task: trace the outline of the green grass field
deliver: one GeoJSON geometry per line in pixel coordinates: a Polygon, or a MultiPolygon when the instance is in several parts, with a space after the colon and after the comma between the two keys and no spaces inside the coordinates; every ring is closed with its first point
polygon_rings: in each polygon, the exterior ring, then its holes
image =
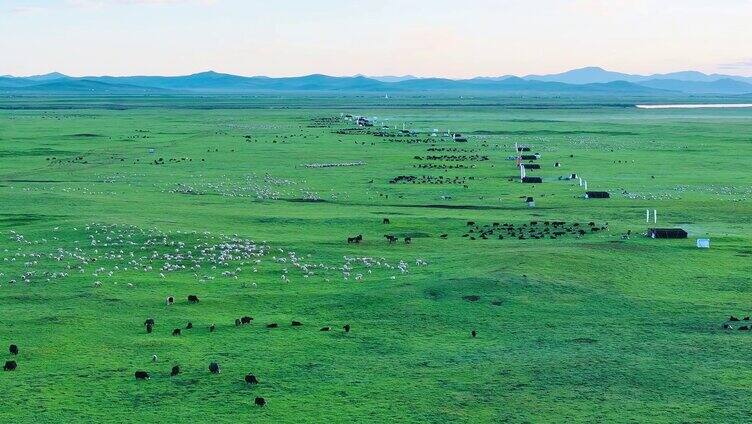
{"type": "Polygon", "coordinates": [[[721,328],[729,315],[744,316],[752,312],[752,110],[639,110],[623,102],[499,99],[246,98],[178,97],[134,98],[36,98],[0,98],[0,347],[5,360],[16,360],[18,369],[0,374],[0,422],[730,422],[748,422],[752,413],[751,333],[721,328]],[[546,238],[478,238],[466,222],[483,225],[557,221],[608,226],[608,231],[546,238]],[[541,154],[543,184],[520,184],[512,156],[515,141],[541,154]],[[658,209],[658,227],[682,227],[690,233],[686,240],[654,240],[643,236],[647,209],[658,209]],[[573,172],[588,181],[589,189],[610,191],[611,199],[585,199],[577,182],[557,179],[573,172]],[[388,183],[393,177],[410,175],[457,181],[451,184],[388,183]],[[376,127],[358,130],[342,113],[378,118],[376,127]],[[449,130],[467,135],[468,143],[456,143],[440,135],[449,130]],[[305,164],[361,162],[358,166],[309,167],[305,164]],[[255,318],[251,325],[236,327],[233,320],[247,314],[255,318]],[[696,249],[695,238],[711,238],[711,250],[696,249]],[[151,317],[157,321],[153,333],[147,335],[142,322],[151,317]],[[250,371],[261,380],[249,387],[242,379],[250,371]],[[150,381],[136,381],[134,371],[149,371],[150,381]],[[222,365],[221,375],[208,373],[212,360],[222,365]],[[394,136],[403,125],[417,136],[394,136]],[[7,353],[11,342],[20,346],[17,358],[7,353]],[[359,233],[365,238],[359,245],[345,242],[359,233]],[[267,407],[254,407],[254,397],[265,397],[267,407]],[[386,136],[374,135],[383,123],[390,127],[386,136]],[[385,233],[400,237],[399,243],[387,244],[385,233]],[[170,378],[171,366],[180,365],[182,374],[170,378]],[[189,294],[200,296],[199,305],[186,302],[189,294]],[[525,196],[535,197],[535,209],[524,204],[525,196]],[[174,295],[177,303],[167,307],[166,296],[174,295]],[[447,155],[459,160],[426,159],[447,155]]]}

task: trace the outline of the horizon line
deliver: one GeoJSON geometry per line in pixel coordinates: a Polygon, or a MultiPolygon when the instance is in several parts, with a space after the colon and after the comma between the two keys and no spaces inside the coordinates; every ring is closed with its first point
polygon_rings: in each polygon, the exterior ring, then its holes
{"type": "Polygon", "coordinates": [[[249,78],[294,78],[318,75],[341,78],[354,77],[377,78],[397,78],[428,79],[467,80],[483,78],[508,78],[515,77],[519,78],[542,77],[589,69],[597,70],[610,73],[617,73],[635,77],[647,77],[680,73],[698,73],[707,76],[724,76],[744,78],[752,78],[752,75],[746,75],[714,72],[710,73],[689,69],[666,72],[656,72],[647,74],[618,71],[603,68],[599,66],[586,66],[550,73],[531,73],[523,75],[511,74],[487,75],[478,75],[470,77],[461,77],[417,75],[412,73],[400,75],[396,74],[377,74],[371,75],[360,72],[355,74],[329,74],[318,72],[299,74],[273,75],[249,75],[237,73],[219,71],[212,69],[176,74],[150,74],[146,73],[126,74],[104,74],[96,75],[92,74],[80,75],[75,75],[53,70],[49,72],[26,75],[0,74],[0,77],[23,78],[41,77],[55,74],[59,74],[66,77],[84,79],[88,77],[96,78],[105,77],[121,78],[126,77],[183,77],[211,73],[249,78]]]}

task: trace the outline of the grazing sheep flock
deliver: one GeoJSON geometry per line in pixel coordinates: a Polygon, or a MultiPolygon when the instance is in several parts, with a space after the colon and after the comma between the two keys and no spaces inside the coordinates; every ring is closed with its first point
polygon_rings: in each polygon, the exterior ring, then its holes
{"type": "MultiPolygon", "coordinates": [[[[474,99],[399,99],[394,105],[358,98],[351,112],[341,99],[260,99],[201,100],[167,99],[168,107],[142,108],[134,98],[83,108],[61,105],[0,109],[0,119],[14,128],[0,133],[0,342],[8,347],[0,382],[0,422],[12,422],[29,407],[44,421],[129,421],[134,408],[145,414],[142,422],[191,420],[218,421],[323,422],[334,412],[357,422],[515,422],[510,405],[528,421],[619,421],[618,411],[628,407],[648,413],[661,406],[698,411],[689,421],[709,421],[700,406],[717,401],[715,394],[748,385],[739,369],[749,324],[750,197],[752,185],[744,158],[751,157],[748,116],[721,111],[699,120],[702,112],[635,111],[622,105],[583,104],[564,107],[560,101],[522,108],[474,99]],[[639,238],[654,228],[684,228],[692,240],[639,238]],[[704,173],[707,157],[723,158],[725,166],[704,173]],[[586,414],[593,399],[604,405],[600,416],[586,414]],[[697,249],[694,238],[713,238],[712,248],[697,249]],[[667,396],[653,397],[652,387],[660,387],[667,396]]],[[[745,422],[743,396],[727,400],[718,422],[745,422]]]]}

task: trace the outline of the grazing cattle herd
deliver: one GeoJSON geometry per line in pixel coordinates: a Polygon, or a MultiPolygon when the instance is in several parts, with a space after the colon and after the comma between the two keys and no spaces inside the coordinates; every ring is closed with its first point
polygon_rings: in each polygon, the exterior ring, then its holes
{"type": "Polygon", "coordinates": [[[494,223],[481,226],[476,225],[472,220],[466,224],[470,229],[461,236],[471,240],[484,239],[488,239],[495,235],[500,241],[506,237],[516,238],[520,240],[531,239],[541,239],[545,238],[554,239],[567,235],[573,235],[578,238],[582,237],[588,234],[608,230],[608,222],[603,225],[597,225],[594,221],[587,224],[576,223],[568,223],[561,221],[531,221],[528,223],[519,224],[494,222],[494,223]]]}
{"type": "MultiPolygon", "coordinates": [[[[235,327],[242,326],[251,324],[254,318],[247,315],[234,320],[235,327]]],[[[249,373],[244,376],[244,381],[249,385],[256,385],[260,384],[259,380],[253,373],[249,373]]],[[[147,318],[144,322],[147,334],[151,334],[156,324],[155,318],[147,318]]],[[[149,372],[144,370],[137,370],[134,375],[137,380],[150,380],[151,376],[149,372]]],[[[221,374],[221,367],[218,362],[213,361],[209,364],[208,369],[211,374],[221,374]]],[[[169,375],[173,377],[179,376],[182,372],[180,365],[174,365],[171,369],[169,375]]],[[[4,368],[5,371],[14,371],[17,367],[16,361],[6,361],[4,368]]],[[[264,397],[256,397],[254,403],[257,406],[265,406],[267,402],[264,397]]],[[[9,350],[12,355],[18,355],[18,346],[14,344],[10,344],[9,350]]],[[[198,297],[194,295],[189,295],[187,299],[190,304],[195,304],[199,302],[198,297]]],[[[350,333],[351,329],[351,324],[345,323],[342,328],[344,333],[350,333]]],[[[175,328],[172,332],[172,336],[179,336],[183,334],[181,328],[175,328]]],[[[293,320],[290,325],[293,327],[300,327],[304,325],[301,321],[293,320]]],[[[279,323],[268,323],[265,328],[272,329],[279,328],[279,323]]],[[[325,332],[331,331],[331,326],[320,327],[320,331],[325,332]]],[[[209,327],[209,332],[214,333],[216,329],[216,325],[212,323],[209,327]]],[[[188,322],[185,329],[194,329],[192,322],[188,322]]],[[[158,359],[156,355],[152,355],[152,362],[156,363],[158,359]]],[[[475,337],[475,332],[473,329],[473,337],[475,337]]]]}
{"type": "Polygon", "coordinates": [[[741,319],[733,315],[732,314],[722,326],[722,329],[727,330],[749,331],[752,330],[752,324],[745,324],[739,325],[738,322],[743,322],[747,323],[751,320],[749,315],[745,316],[741,319]]]}

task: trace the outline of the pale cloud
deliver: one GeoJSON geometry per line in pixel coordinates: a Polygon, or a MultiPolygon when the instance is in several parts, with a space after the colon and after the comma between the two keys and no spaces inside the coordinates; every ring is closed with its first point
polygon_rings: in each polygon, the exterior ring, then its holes
{"type": "Polygon", "coordinates": [[[8,11],[13,14],[26,15],[35,15],[44,13],[49,12],[47,8],[39,6],[25,6],[17,6],[9,9],[8,11]]]}
{"type": "Polygon", "coordinates": [[[90,8],[100,8],[105,6],[118,5],[199,5],[210,5],[215,4],[220,0],[66,0],[66,4],[73,7],[90,8]]]}
{"type": "Polygon", "coordinates": [[[721,64],[717,67],[720,69],[733,70],[737,70],[752,69],[752,58],[744,60],[741,61],[721,64]]]}

